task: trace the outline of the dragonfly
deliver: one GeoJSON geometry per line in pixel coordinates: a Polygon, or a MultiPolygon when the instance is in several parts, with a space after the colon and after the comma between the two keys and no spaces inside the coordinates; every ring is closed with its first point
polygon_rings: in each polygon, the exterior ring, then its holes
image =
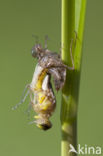
{"type": "Polygon", "coordinates": [[[36,58],[38,62],[35,68],[32,80],[30,84],[26,85],[24,92],[27,89],[25,96],[23,94],[23,97],[21,101],[15,106],[14,105],[13,110],[23,103],[24,103],[27,96],[30,95],[30,103],[32,107],[32,108],[37,115],[33,116],[35,120],[30,123],[36,123],[37,127],[38,127],[43,130],[47,130],[51,128],[52,126],[52,122],[51,124],[50,118],[55,110],[56,106],[56,98],[54,94],[51,81],[51,77],[53,77],[55,89],[58,91],[63,88],[66,78],[66,69],[70,70],[74,70],[74,62],[72,54],[72,45],[71,43],[70,53],[72,65],[72,67],[70,67],[63,63],[63,62],[60,55],[55,52],[50,51],[47,47],[47,45],[46,43],[44,49],[41,45],[41,44],[36,43],[33,47],[31,51],[32,55],[32,57],[36,58]]]}

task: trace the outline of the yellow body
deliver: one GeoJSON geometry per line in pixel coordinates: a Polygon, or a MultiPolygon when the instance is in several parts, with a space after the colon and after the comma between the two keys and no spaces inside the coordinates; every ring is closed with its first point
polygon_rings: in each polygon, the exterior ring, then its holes
{"type": "Polygon", "coordinates": [[[43,91],[42,87],[43,81],[46,75],[47,69],[44,69],[40,74],[38,77],[38,80],[35,86],[35,90],[37,94],[36,99],[38,105],[35,107],[38,108],[38,112],[44,112],[52,105],[51,101],[47,98],[46,92],[49,92],[47,91],[43,91]]]}
{"type": "Polygon", "coordinates": [[[32,104],[34,111],[39,115],[37,115],[33,117],[37,120],[34,122],[36,122],[38,127],[45,130],[49,129],[51,126],[51,122],[49,121],[49,117],[51,116],[53,111],[54,111],[56,103],[54,93],[53,95],[53,91],[50,85],[49,86],[50,80],[50,78],[48,74],[47,73],[48,69],[44,69],[38,65],[36,68],[33,78],[30,88],[31,88],[31,92],[32,92],[34,96],[32,100],[32,104]]]}
{"type": "Polygon", "coordinates": [[[44,79],[46,75],[47,69],[44,69],[40,74],[38,77],[38,80],[36,84],[35,89],[38,90],[42,89],[42,84],[44,79]]]}

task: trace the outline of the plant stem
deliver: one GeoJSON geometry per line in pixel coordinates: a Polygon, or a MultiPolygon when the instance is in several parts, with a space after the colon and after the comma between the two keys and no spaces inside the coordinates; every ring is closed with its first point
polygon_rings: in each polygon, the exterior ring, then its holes
{"type": "Polygon", "coordinates": [[[81,55],[82,41],[83,37],[84,21],[85,12],[86,0],[62,0],[62,46],[62,59],[68,66],[72,66],[71,58],[70,55],[70,51],[71,41],[73,38],[72,51],[72,52],[74,60],[75,70],[73,71],[67,71],[67,76],[65,85],[62,91],[62,99],[61,116],[62,134],[61,151],[61,155],[64,156],[75,156],[76,154],[77,153],[69,152],[70,146],[71,143],[76,150],[77,148],[77,110],[79,87],[80,75],[81,55]],[[77,37],[76,39],[74,31],[76,31],[77,37]],[[76,48],[75,46],[76,44],[76,48]]]}

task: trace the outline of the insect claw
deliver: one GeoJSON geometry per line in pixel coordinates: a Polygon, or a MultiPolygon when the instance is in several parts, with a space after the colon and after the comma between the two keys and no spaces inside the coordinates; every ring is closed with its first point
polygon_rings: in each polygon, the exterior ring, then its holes
{"type": "Polygon", "coordinates": [[[30,125],[37,122],[35,120],[28,123],[30,125]]]}
{"type": "Polygon", "coordinates": [[[18,107],[16,106],[15,106],[10,109],[14,110],[18,107]]]}
{"type": "Polygon", "coordinates": [[[18,109],[16,108],[24,102],[21,102],[17,104],[13,107],[12,106],[12,110],[18,109]]]}

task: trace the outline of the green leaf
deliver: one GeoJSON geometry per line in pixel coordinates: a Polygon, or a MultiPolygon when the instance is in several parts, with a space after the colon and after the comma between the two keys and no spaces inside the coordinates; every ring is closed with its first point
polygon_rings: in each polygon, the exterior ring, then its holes
{"type": "Polygon", "coordinates": [[[61,152],[62,156],[73,156],[77,154],[70,152],[69,154],[70,144],[72,144],[76,150],[77,146],[77,121],[77,113],[78,97],[79,93],[80,73],[81,64],[82,52],[82,48],[83,36],[84,24],[86,5],[86,0],[62,0],[62,21],[61,25],[62,29],[61,31],[62,49],[62,59],[68,66],[72,66],[72,63],[70,55],[70,47],[72,47],[72,53],[74,60],[75,71],[67,71],[67,76],[65,85],[62,91],[62,97],[61,116],[62,136],[62,141],[61,152]]]}

